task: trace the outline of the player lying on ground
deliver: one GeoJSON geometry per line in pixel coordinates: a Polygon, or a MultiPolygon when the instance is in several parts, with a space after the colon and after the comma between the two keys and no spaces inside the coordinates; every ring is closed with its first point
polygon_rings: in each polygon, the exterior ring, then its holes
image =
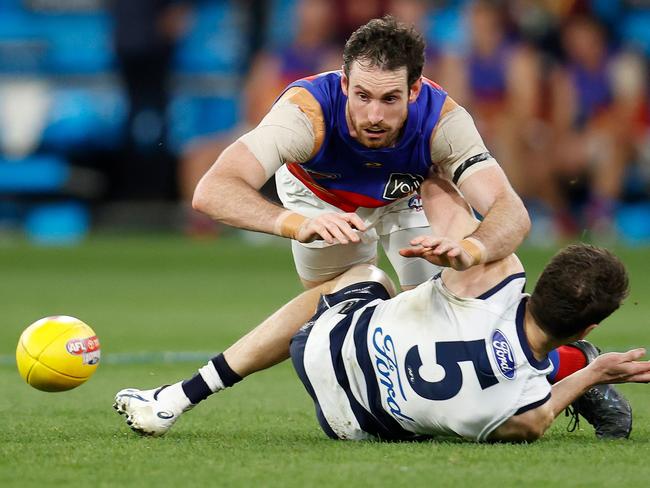
{"type": "Polygon", "coordinates": [[[397,252],[417,236],[428,233],[430,221],[435,234],[463,241],[465,259],[458,261],[463,267],[502,258],[515,251],[531,227],[527,211],[495,159],[489,154],[468,112],[453,101],[441,87],[422,77],[425,45],[421,34],[389,17],[370,21],[352,34],[343,51],[343,70],[312,76],[290,84],[259,126],[227,148],[198,184],[192,206],[215,219],[232,226],[291,238],[295,265],[304,286],[310,287],[336,277],[355,264],[376,262],[379,239],[404,289],[418,285],[438,271],[425,260],[408,260],[397,252]],[[458,234],[451,215],[444,211],[424,217],[417,191],[422,182],[438,175],[456,184],[469,203],[486,218],[471,235],[458,234]],[[268,201],[257,191],[274,174],[283,208],[268,201]]]}
{"type": "MultiPolygon", "coordinates": [[[[330,437],[344,439],[409,439],[432,435],[454,435],[475,440],[533,440],[542,436],[557,415],[573,403],[581,402],[581,412],[603,435],[628,436],[631,428],[630,406],[609,383],[650,381],[650,362],[639,362],[645,349],[599,355],[593,346],[581,341],[595,326],[617,309],[627,293],[628,279],[623,263],[606,250],[577,244],[561,251],[547,265],[531,295],[523,293],[525,277],[521,263],[515,255],[460,272],[450,268],[415,289],[394,296],[394,286],[383,272],[370,265],[360,265],[333,280],[304,292],[210,362],[189,380],[151,390],[124,389],[116,394],[115,407],[137,433],[163,435],[182,413],[213,393],[232,385],[250,374],[291,357],[296,370],[315,403],[319,424],[330,437]],[[555,369],[547,355],[556,348],[576,341],[589,357],[589,364],[551,386],[546,376],[555,369]],[[316,314],[307,322],[306,311],[317,309],[316,314]]],[[[425,236],[417,240],[418,246],[401,251],[404,255],[437,261],[456,259],[461,250],[459,242],[425,236]]],[[[466,226],[476,226],[474,219],[467,213],[466,226]]]]}

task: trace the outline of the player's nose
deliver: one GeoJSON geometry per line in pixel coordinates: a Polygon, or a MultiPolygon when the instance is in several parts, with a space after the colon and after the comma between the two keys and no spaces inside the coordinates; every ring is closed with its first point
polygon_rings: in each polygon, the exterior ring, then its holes
{"type": "Polygon", "coordinates": [[[368,108],[368,119],[371,125],[375,125],[383,121],[383,110],[380,104],[375,102],[371,102],[368,108]]]}

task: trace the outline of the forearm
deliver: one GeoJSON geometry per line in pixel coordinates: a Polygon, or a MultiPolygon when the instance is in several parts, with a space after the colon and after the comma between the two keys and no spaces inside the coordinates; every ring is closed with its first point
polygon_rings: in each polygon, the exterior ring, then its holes
{"type": "Polygon", "coordinates": [[[236,177],[224,177],[219,179],[218,185],[203,184],[203,179],[197,188],[193,202],[194,208],[204,213],[213,219],[234,227],[272,234],[276,233],[276,221],[286,210],[263,197],[259,192],[244,181],[236,177]]]}
{"type": "Polygon", "coordinates": [[[588,390],[598,382],[590,367],[587,367],[575,373],[574,373],[553,385],[550,405],[555,418],[578,398],[584,394],[588,390]]]}
{"type": "Polygon", "coordinates": [[[469,237],[475,238],[485,247],[484,254],[484,261],[491,262],[507,257],[516,250],[528,233],[530,226],[530,220],[527,212],[518,196],[513,191],[507,191],[500,195],[486,213],[483,220],[478,227],[469,237]]]}
{"type": "Polygon", "coordinates": [[[478,222],[472,213],[468,204],[453,185],[448,180],[438,177],[430,177],[421,185],[420,192],[423,209],[429,223],[432,235],[460,241],[477,229],[478,222]]]}
{"type": "Polygon", "coordinates": [[[245,145],[238,140],[224,151],[213,166],[202,178],[196,188],[192,204],[195,209],[220,222],[236,227],[249,230],[293,237],[282,224],[293,224],[296,228],[301,223],[294,220],[304,218],[296,215],[291,219],[286,218],[292,213],[269,201],[259,193],[259,189],[268,179],[267,173],[245,145]]]}

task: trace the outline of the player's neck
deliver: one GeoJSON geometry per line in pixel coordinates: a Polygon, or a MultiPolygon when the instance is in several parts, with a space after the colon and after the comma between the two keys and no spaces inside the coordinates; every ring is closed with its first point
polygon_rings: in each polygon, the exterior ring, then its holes
{"type": "Polygon", "coordinates": [[[535,358],[541,361],[546,357],[548,353],[563,344],[555,340],[541,329],[530,312],[528,306],[526,306],[524,321],[524,329],[529,346],[535,358]]]}

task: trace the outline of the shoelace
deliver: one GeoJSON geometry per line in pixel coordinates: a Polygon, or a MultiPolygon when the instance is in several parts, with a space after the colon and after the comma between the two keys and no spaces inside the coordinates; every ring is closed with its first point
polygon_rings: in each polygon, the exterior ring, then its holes
{"type": "Polygon", "coordinates": [[[567,432],[574,432],[578,428],[580,420],[578,412],[576,408],[569,405],[565,410],[565,417],[571,417],[567,426],[567,432]]]}

